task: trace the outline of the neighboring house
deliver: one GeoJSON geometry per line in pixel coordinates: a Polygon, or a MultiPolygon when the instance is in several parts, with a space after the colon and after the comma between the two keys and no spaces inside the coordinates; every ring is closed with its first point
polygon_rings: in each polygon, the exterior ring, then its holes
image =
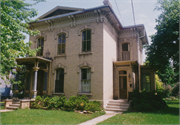
{"type": "Polygon", "coordinates": [[[149,43],[148,41],[145,28],[143,24],[134,26],[123,26],[115,14],[108,0],[104,0],[105,5],[88,9],[66,7],[58,6],[41,16],[37,22],[30,23],[30,28],[40,30],[41,34],[37,36],[30,36],[30,41],[34,42],[31,47],[32,49],[41,48],[37,53],[36,57],[17,58],[17,63],[21,65],[26,65],[27,73],[25,92],[30,93],[30,97],[34,98],[37,95],[41,95],[45,94],[50,95],[61,95],[63,94],[68,98],[73,95],[87,95],[90,100],[96,100],[101,101],[104,108],[108,100],[123,98],[127,99],[132,91],[136,89],[140,91],[144,89],[148,91],[155,90],[155,71],[149,67],[143,66],[142,53],[142,46],[149,43]]]}
{"type": "Polygon", "coordinates": [[[15,75],[12,71],[15,71],[15,69],[11,69],[13,70],[11,71],[10,71],[8,76],[0,77],[0,91],[1,99],[11,98],[13,94],[11,89],[12,85],[10,82],[10,80],[8,80],[11,78],[14,78],[15,76],[15,75]],[[9,78],[9,79],[7,79],[6,77],[10,77],[9,78]]]}

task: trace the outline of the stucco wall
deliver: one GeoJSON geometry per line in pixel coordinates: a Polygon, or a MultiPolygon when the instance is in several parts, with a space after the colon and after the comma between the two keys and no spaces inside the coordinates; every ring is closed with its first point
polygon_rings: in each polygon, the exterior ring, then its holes
{"type": "Polygon", "coordinates": [[[103,95],[104,103],[104,107],[106,106],[107,100],[113,99],[113,62],[117,61],[117,36],[115,31],[114,34],[111,32],[110,27],[109,27],[105,24],[104,23],[103,36],[103,95]]]}

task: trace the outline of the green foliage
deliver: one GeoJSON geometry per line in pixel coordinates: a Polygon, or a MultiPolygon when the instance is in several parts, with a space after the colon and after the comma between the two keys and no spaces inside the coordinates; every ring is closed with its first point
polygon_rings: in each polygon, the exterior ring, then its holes
{"type": "Polygon", "coordinates": [[[102,109],[100,107],[100,102],[98,101],[90,101],[90,102],[86,104],[85,110],[94,112],[97,111],[101,111],[102,109]]]}
{"type": "Polygon", "coordinates": [[[128,112],[130,111],[125,112],[122,114],[118,114],[102,122],[97,124],[98,125],[100,124],[105,125],[124,125],[122,124],[131,125],[136,124],[146,125],[150,124],[152,125],[159,124],[163,125],[164,124],[171,124],[171,125],[175,124],[179,124],[179,101],[166,101],[166,102],[168,105],[168,107],[166,107],[162,110],[161,111],[147,112],[128,112]]]}
{"type": "Polygon", "coordinates": [[[143,92],[134,91],[132,94],[132,100],[131,105],[132,103],[132,109],[136,111],[150,111],[159,110],[165,107],[166,105],[165,101],[163,99],[163,93],[161,92],[157,92],[157,94],[154,93],[156,92],[151,92],[141,91],[143,92]]]}
{"type": "Polygon", "coordinates": [[[64,95],[61,96],[60,97],[58,96],[54,96],[50,98],[51,97],[44,97],[38,96],[35,98],[35,102],[30,104],[32,105],[31,106],[35,108],[39,108],[46,107],[50,109],[60,109],[68,111],[79,110],[83,111],[84,110],[95,112],[96,111],[101,111],[100,104],[100,102],[98,101],[89,101],[87,97],[87,96],[84,95],[80,96],[71,96],[68,101],[64,95]]]}
{"type": "Polygon", "coordinates": [[[179,81],[179,32],[179,14],[180,4],[179,0],[158,0],[158,3],[155,9],[155,10],[162,11],[162,12],[156,20],[157,24],[155,28],[156,29],[156,33],[155,34],[151,36],[151,40],[152,44],[151,45],[147,45],[146,48],[147,60],[151,66],[157,66],[155,67],[158,71],[158,74],[163,83],[170,84],[179,81]]]}
{"type": "Polygon", "coordinates": [[[172,95],[175,96],[179,96],[179,85],[180,83],[176,83],[178,84],[175,84],[172,91],[172,95]]]}
{"type": "Polygon", "coordinates": [[[159,75],[155,74],[155,79],[156,85],[156,89],[159,90],[159,89],[161,90],[165,89],[163,87],[163,81],[162,83],[158,76],[159,75]]]}
{"type": "Polygon", "coordinates": [[[40,2],[45,1],[43,0],[32,0],[35,2],[34,4],[26,3],[22,0],[2,0],[1,3],[0,10],[1,8],[1,22],[0,26],[1,32],[1,66],[0,64],[1,77],[3,74],[4,76],[6,71],[10,71],[11,67],[20,66],[15,63],[15,58],[20,57],[25,57],[26,54],[31,55],[29,56],[35,55],[37,50],[31,50],[30,48],[30,44],[31,46],[32,42],[25,43],[24,41],[26,37],[25,38],[25,34],[32,35],[36,35],[40,32],[38,31],[29,29],[29,23],[33,21],[31,18],[37,16],[37,11],[31,7],[33,6],[31,5],[35,5],[40,2]]]}

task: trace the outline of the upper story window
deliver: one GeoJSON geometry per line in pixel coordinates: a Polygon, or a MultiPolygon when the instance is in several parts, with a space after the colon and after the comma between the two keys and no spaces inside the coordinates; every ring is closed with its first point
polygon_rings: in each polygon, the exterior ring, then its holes
{"type": "Polygon", "coordinates": [[[40,37],[42,38],[38,38],[37,48],[41,47],[40,48],[40,50],[38,50],[37,55],[38,56],[43,56],[43,52],[44,44],[44,38],[40,37]]]}
{"type": "Polygon", "coordinates": [[[65,49],[66,39],[66,35],[64,32],[63,34],[59,34],[58,37],[58,49],[57,54],[62,55],[60,54],[65,54],[65,49]]]}
{"type": "Polygon", "coordinates": [[[91,30],[90,29],[86,29],[82,31],[82,52],[86,52],[91,51],[91,30]]]}
{"type": "Polygon", "coordinates": [[[129,43],[123,43],[122,46],[122,60],[130,60],[130,52],[129,43]]]}

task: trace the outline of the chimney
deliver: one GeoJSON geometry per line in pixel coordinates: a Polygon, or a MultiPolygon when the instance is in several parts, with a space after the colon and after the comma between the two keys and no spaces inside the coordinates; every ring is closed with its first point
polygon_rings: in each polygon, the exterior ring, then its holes
{"type": "Polygon", "coordinates": [[[110,0],[104,0],[103,3],[105,5],[109,5],[112,9],[112,6],[110,2],[108,1],[110,0]]]}

